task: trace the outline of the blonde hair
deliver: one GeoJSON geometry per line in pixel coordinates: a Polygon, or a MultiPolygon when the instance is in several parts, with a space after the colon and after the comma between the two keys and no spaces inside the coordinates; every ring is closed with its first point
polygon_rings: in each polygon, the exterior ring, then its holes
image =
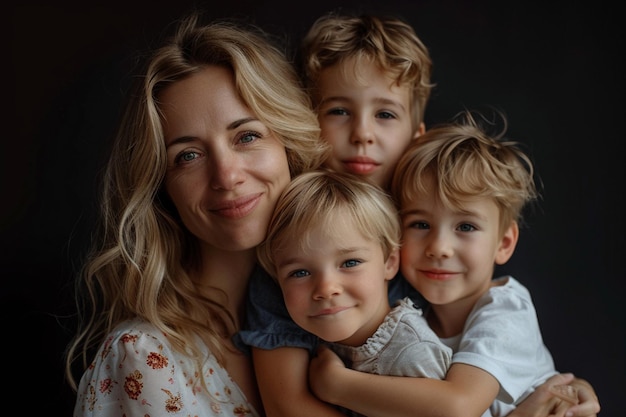
{"type": "Polygon", "coordinates": [[[408,148],[398,163],[391,183],[391,193],[400,209],[408,202],[422,195],[434,192],[437,198],[447,207],[458,208],[468,199],[475,197],[491,198],[499,208],[500,216],[500,230],[502,231],[514,221],[520,222],[522,218],[522,209],[529,202],[539,197],[534,180],[534,170],[531,160],[520,148],[518,143],[504,138],[506,127],[506,118],[500,113],[504,125],[501,131],[489,136],[485,124],[480,124],[478,119],[473,116],[472,112],[467,111],[458,115],[453,123],[439,125],[430,129],[408,148]],[[428,191],[434,182],[435,191],[428,191]]]}
{"type": "Polygon", "coordinates": [[[426,106],[433,84],[430,80],[432,68],[432,61],[427,49],[410,25],[396,17],[380,17],[367,15],[355,16],[346,16],[330,13],[319,18],[312,25],[301,44],[300,57],[305,84],[316,98],[316,87],[320,73],[324,69],[344,62],[354,57],[353,75],[358,77],[358,68],[364,63],[374,63],[400,86],[405,86],[410,89],[413,120],[416,126],[423,122],[426,106]]]}
{"type": "Polygon", "coordinates": [[[123,114],[103,178],[100,228],[78,282],[77,293],[84,292],[85,298],[78,299],[79,329],[66,354],[66,374],[72,387],[76,389],[76,382],[72,375],[72,365],[80,359],[83,370],[89,365],[91,351],[97,348],[109,332],[122,321],[138,317],[151,323],[167,335],[175,349],[203,361],[197,336],[201,334],[217,358],[222,360],[224,347],[220,339],[235,331],[234,320],[219,303],[201,295],[190,278],[188,271],[199,263],[196,238],[183,227],[163,188],[166,166],[166,156],[159,99],[159,93],[165,88],[201,70],[208,65],[218,65],[233,71],[237,91],[244,103],[274,132],[285,147],[292,176],[318,167],[328,154],[327,145],[319,139],[319,127],[308,97],[301,87],[295,70],[284,54],[265,33],[256,27],[224,20],[201,26],[199,14],[193,14],[179,21],[174,35],[150,55],[141,76],[137,77],[123,114]]]}
{"type": "Polygon", "coordinates": [[[364,236],[380,243],[385,259],[399,246],[401,232],[398,214],[393,201],[381,188],[354,175],[323,169],[304,173],[294,179],[280,197],[269,224],[266,240],[257,247],[257,255],[260,263],[271,276],[276,278],[275,255],[286,245],[296,245],[305,250],[310,247],[307,237],[314,228],[326,229],[332,239],[333,232],[329,224],[339,217],[343,219],[349,218],[364,236]]]}

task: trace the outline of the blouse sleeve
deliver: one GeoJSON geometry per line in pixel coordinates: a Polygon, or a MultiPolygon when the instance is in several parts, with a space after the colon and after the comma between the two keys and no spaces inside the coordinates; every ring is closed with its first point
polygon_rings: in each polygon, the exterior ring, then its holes
{"type": "Polygon", "coordinates": [[[184,408],[186,400],[191,397],[191,377],[177,364],[162,334],[153,334],[138,331],[126,332],[111,336],[99,350],[96,358],[81,380],[74,416],[137,416],[174,414],[184,408]]]}

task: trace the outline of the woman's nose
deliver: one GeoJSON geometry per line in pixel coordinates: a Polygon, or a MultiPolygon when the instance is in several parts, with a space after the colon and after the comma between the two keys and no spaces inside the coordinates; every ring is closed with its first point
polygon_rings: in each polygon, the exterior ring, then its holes
{"type": "Polygon", "coordinates": [[[245,177],[245,167],[241,159],[237,157],[236,153],[224,152],[214,158],[209,168],[211,181],[211,187],[216,190],[231,190],[244,181],[245,177]]]}

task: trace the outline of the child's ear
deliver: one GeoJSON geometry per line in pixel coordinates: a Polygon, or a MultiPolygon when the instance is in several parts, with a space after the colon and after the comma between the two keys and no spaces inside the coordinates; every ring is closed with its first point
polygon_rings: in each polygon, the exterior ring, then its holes
{"type": "Polygon", "coordinates": [[[386,261],[385,266],[385,280],[389,280],[393,279],[396,275],[399,269],[400,259],[400,252],[398,248],[392,250],[386,261]]]}
{"type": "Polygon", "coordinates": [[[425,132],[425,125],[423,122],[419,124],[418,128],[415,132],[412,139],[415,140],[419,138],[419,136],[423,135],[425,132]]]}
{"type": "Polygon", "coordinates": [[[495,262],[498,266],[504,264],[509,260],[513,253],[515,249],[519,236],[519,227],[516,221],[513,221],[502,236],[499,246],[496,253],[495,262]]]}

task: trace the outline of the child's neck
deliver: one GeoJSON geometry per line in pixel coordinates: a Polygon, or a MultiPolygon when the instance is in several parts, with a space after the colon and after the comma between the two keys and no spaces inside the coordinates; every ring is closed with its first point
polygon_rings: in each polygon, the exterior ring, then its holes
{"type": "Polygon", "coordinates": [[[426,315],[429,325],[439,338],[448,338],[456,336],[462,333],[466,321],[476,302],[484,293],[474,294],[470,297],[466,297],[450,303],[438,305],[434,304],[430,305],[426,315]]]}

